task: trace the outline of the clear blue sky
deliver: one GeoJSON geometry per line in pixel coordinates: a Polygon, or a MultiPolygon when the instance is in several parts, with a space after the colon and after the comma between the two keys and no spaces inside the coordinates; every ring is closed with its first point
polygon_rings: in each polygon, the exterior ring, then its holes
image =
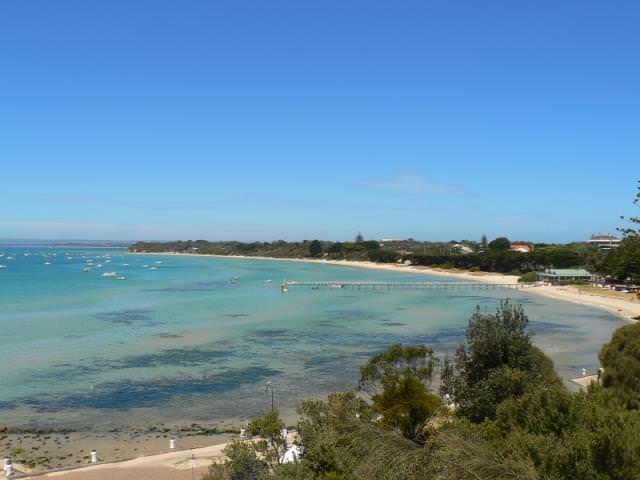
{"type": "Polygon", "coordinates": [[[640,173],[640,3],[634,0],[520,1],[303,1],[23,0],[0,2],[0,237],[119,239],[348,239],[361,230],[367,238],[404,237],[442,240],[506,235],[513,239],[568,242],[596,232],[614,232],[619,215],[635,213],[631,203],[640,173]]]}

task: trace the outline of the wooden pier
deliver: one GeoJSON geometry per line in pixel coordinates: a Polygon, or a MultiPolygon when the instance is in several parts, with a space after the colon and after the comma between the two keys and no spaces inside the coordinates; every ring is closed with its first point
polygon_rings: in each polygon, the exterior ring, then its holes
{"type": "Polygon", "coordinates": [[[536,286],[535,282],[515,283],[464,282],[448,281],[401,282],[399,281],[284,281],[281,286],[282,291],[285,292],[290,288],[299,287],[304,287],[314,289],[333,289],[380,290],[403,289],[407,290],[434,289],[454,290],[471,289],[479,290],[500,289],[521,289],[530,288],[536,286]]]}

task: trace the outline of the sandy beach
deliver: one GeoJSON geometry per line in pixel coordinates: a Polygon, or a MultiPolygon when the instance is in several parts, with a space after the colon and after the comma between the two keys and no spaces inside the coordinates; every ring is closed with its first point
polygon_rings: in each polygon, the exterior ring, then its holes
{"type": "MultiPolygon", "coordinates": [[[[143,456],[130,460],[118,462],[109,462],[86,466],[73,469],[42,474],[19,477],[26,479],[94,480],[181,480],[200,479],[212,463],[222,460],[224,456],[223,450],[227,445],[240,438],[236,437],[232,440],[228,436],[224,441],[208,446],[200,448],[192,448],[167,452],[159,454],[143,456]]],[[[293,444],[297,437],[296,431],[290,431],[288,437],[289,444],[293,444]]]]}
{"type": "Polygon", "coordinates": [[[110,480],[114,479],[131,480],[188,480],[193,478],[198,479],[205,473],[212,462],[225,456],[222,452],[228,442],[199,448],[175,451],[154,455],[144,456],[127,461],[107,463],[87,466],[70,470],[54,472],[46,474],[21,477],[28,479],[92,480],[110,480]]]}
{"type": "MultiPolygon", "coordinates": [[[[222,258],[229,258],[263,260],[299,262],[378,270],[405,273],[443,276],[465,281],[471,281],[517,285],[519,276],[485,272],[476,272],[398,264],[385,264],[366,261],[333,260],[298,258],[279,258],[255,256],[242,256],[195,254],[191,253],[183,254],[165,252],[161,253],[136,253],[134,254],[149,255],[187,256],[222,258]]],[[[640,316],[640,300],[633,294],[627,294],[628,299],[607,297],[605,290],[602,295],[593,291],[586,293],[573,286],[554,286],[540,285],[528,288],[527,292],[583,305],[606,310],[629,321],[637,321],[640,316]]]]}

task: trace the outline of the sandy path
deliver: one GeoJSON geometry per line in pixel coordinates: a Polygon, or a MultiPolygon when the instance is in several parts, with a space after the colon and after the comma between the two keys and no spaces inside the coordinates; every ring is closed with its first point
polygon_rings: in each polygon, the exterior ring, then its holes
{"type": "Polygon", "coordinates": [[[66,471],[55,472],[47,474],[21,477],[31,479],[91,480],[109,480],[113,479],[134,480],[186,480],[192,478],[192,468],[191,464],[192,454],[195,460],[194,478],[199,479],[214,459],[218,459],[223,457],[222,451],[227,444],[226,443],[195,449],[178,451],[141,457],[123,462],[109,463],[88,466],[66,471]]]}

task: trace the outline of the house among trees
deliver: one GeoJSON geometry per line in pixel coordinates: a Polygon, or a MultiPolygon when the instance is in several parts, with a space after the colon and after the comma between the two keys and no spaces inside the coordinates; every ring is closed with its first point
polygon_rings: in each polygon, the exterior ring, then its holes
{"type": "Polygon", "coordinates": [[[465,245],[460,243],[456,243],[451,246],[453,252],[464,254],[469,254],[475,252],[472,248],[467,245],[465,245]]]}
{"type": "Polygon", "coordinates": [[[549,268],[551,269],[546,269],[542,272],[536,272],[536,279],[539,281],[552,284],[592,283],[597,277],[586,270],[581,268],[565,269],[557,269],[549,268]]]}
{"type": "Polygon", "coordinates": [[[510,249],[512,251],[520,253],[529,253],[533,252],[533,246],[530,244],[522,242],[516,242],[511,244],[510,249]]]}
{"type": "Polygon", "coordinates": [[[620,246],[621,240],[614,236],[610,235],[596,234],[591,236],[588,242],[591,245],[595,245],[600,250],[609,250],[620,246]]]}

